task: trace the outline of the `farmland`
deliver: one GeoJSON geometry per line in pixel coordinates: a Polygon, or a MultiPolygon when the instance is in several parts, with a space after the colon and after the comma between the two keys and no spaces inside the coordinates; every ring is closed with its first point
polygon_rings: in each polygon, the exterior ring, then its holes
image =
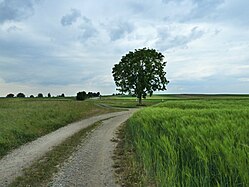
{"type": "Polygon", "coordinates": [[[249,186],[249,180],[249,97],[234,97],[230,96],[214,97],[193,97],[189,96],[181,100],[169,100],[154,106],[143,109],[130,118],[124,127],[125,137],[125,154],[130,157],[126,164],[130,165],[125,169],[130,169],[126,177],[126,184],[131,185],[135,183],[144,186],[212,186],[249,186]],[[139,175],[135,177],[130,176],[129,173],[134,173],[139,175]],[[132,156],[128,155],[132,152],[132,156]]]}
{"type": "MultiPolygon", "coordinates": [[[[128,120],[124,127],[124,156],[127,156],[125,171],[127,175],[125,178],[127,186],[137,185],[144,186],[248,186],[249,182],[249,170],[248,166],[249,160],[249,97],[245,95],[236,96],[230,95],[157,95],[142,101],[146,107],[135,113],[133,117],[128,120]]],[[[0,99],[0,158],[11,150],[19,146],[57,129],[71,122],[92,116],[117,110],[112,107],[131,108],[137,107],[136,98],[125,96],[105,96],[98,100],[90,100],[78,102],[71,98],[59,99],[52,98],[32,99],[28,98],[22,99],[0,99]],[[100,107],[97,105],[110,106],[110,107],[100,107]]]]}
{"type": "Polygon", "coordinates": [[[72,99],[45,99],[47,98],[39,99],[38,98],[30,99],[32,98],[20,99],[17,98],[9,99],[2,98],[0,101],[0,158],[11,150],[19,146],[35,139],[39,137],[55,130],[69,123],[85,118],[92,116],[110,112],[114,111],[114,109],[108,109],[94,105],[93,101],[90,100],[88,101],[79,102],[72,99]]]}
{"type": "MultiPolygon", "coordinates": [[[[96,103],[113,107],[128,108],[135,108],[140,107],[136,104],[138,104],[138,100],[136,97],[126,96],[105,96],[100,99],[102,100],[97,100],[96,103]]],[[[165,100],[172,100],[179,99],[183,99],[186,97],[179,97],[179,95],[155,95],[151,97],[147,97],[146,99],[143,99],[143,105],[141,106],[151,106],[159,103],[165,100]]]]}

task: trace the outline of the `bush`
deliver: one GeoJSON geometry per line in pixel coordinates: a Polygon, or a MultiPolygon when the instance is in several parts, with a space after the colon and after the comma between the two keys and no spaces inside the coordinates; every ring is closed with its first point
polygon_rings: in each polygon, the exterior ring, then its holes
{"type": "Polygon", "coordinates": [[[94,93],[96,92],[89,92],[87,93],[84,91],[80,92],[78,92],[76,98],[76,100],[84,100],[88,98],[96,97],[100,97],[100,92],[94,93]]]}
{"type": "Polygon", "coordinates": [[[6,98],[13,98],[14,96],[15,95],[11,93],[7,95],[6,98]]]}
{"type": "Polygon", "coordinates": [[[41,93],[39,93],[38,96],[38,98],[43,98],[43,94],[41,93]]]}
{"type": "Polygon", "coordinates": [[[78,92],[76,98],[76,100],[83,100],[87,99],[87,95],[85,91],[81,92],[78,92]]]}
{"type": "Polygon", "coordinates": [[[18,93],[16,97],[21,98],[25,98],[25,94],[21,93],[18,93]]]}

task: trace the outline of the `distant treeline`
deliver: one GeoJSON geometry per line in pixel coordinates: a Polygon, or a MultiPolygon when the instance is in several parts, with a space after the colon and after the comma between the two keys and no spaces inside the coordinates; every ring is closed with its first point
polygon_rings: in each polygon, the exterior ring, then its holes
{"type": "MultiPolygon", "coordinates": [[[[18,93],[15,97],[15,95],[11,93],[7,95],[6,98],[12,98],[16,97],[19,98],[23,98],[28,97],[23,93],[18,93]]],[[[51,96],[50,92],[49,94],[48,92],[47,96],[45,96],[41,93],[37,93],[39,94],[36,96],[38,98],[48,97],[49,99],[51,96]]],[[[57,97],[65,97],[65,94],[63,93],[60,95],[54,96],[57,97]]],[[[31,98],[35,98],[35,97],[34,95],[30,95],[29,97],[31,98]]]]}
{"type": "MultiPolygon", "coordinates": [[[[78,92],[76,98],[76,100],[83,100],[94,97],[100,97],[100,92],[89,92],[87,93],[84,91],[80,92],[78,92]]],[[[8,98],[12,98],[16,97],[17,98],[26,98],[27,96],[23,93],[19,93],[16,95],[15,95],[12,93],[9,94],[5,97],[8,98]]],[[[28,97],[33,98],[41,98],[45,97],[50,98],[52,97],[50,93],[49,93],[45,96],[41,93],[40,92],[37,96],[31,95],[28,97]]],[[[53,96],[54,97],[65,97],[65,95],[63,92],[61,95],[53,96]]]]}
{"type": "Polygon", "coordinates": [[[85,91],[81,91],[83,92],[78,92],[76,98],[76,100],[83,100],[94,97],[100,97],[100,92],[94,93],[96,92],[90,92],[86,93],[85,91]]]}

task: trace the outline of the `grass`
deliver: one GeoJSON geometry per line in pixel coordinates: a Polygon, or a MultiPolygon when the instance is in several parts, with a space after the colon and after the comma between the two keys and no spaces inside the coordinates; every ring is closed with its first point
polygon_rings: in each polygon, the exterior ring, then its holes
{"type": "Polygon", "coordinates": [[[85,101],[81,102],[70,99],[30,99],[31,98],[23,99],[19,99],[16,98],[12,99],[0,99],[0,158],[7,154],[11,150],[21,145],[26,143],[55,130],[69,123],[85,118],[105,113],[116,111],[115,109],[109,109],[101,107],[96,106],[93,101],[85,101]]]}
{"type": "Polygon", "coordinates": [[[140,180],[142,173],[139,173],[144,170],[135,162],[134,163],[135,158],[135,154],[134,150],[131,146],[127,146],[125,141],[124,140],[128,138],[129,134],[125,134],[125,124],[122,124],[119,128],[116,134],[117,138],[117,139],[114,140],[117,142],[117,146],[115,148],[113,156],[114,164],[113,166],[115,171],[117,183],[121,184],[121,186],[127,186],[131,187],[132,186],[136,186],[140,185],[141,186],[140,180]]]}
{"type": "MultiPolygon", "coordinates": [[[[147,98],[142,100],[142,107],[150,106],[152,106],[160,103],[165,101],[186,100],[214,100],[219,100],[223,99],[225,100],[229,99],[244,100],[249,98],[249,95],[235,95],[229,94],[217,95],[197,94],[160,94],[156,94],[151,97],[148,96],[147,98]]],[[[141,107],[138,104],[137,98],[135,97],[124,95],[120,95],[116,96],[102,96],[100,100],[96,100],[96,104],[97,103],[103,106],[108,105],[106,106],[125,108],[136,108],[141,107]]]]}
{"type": "MultiPolygon", "coordinates": [[[[138,101],[136,97],[126,96],[107,96],[103,97],[99,100],[95,101],[99,104],[102,105],[107,105],[112,107],[125,108],[136,108],[141,107],[141,106],[138,105],[138,101]]],[[[156,96],[148,97],[147,98],[142,100],[142,106],[143,107],[150,106],[157,104],[167,99],[178,99],[180,98],[176,97],[165,95],[154,95],[156,96]]]]}
{"type": "Polygon", "coordinates": [[[249,104],[249,97],[217,97],[200,98],[193,100],[170,100],[152,107],[146,108],[134,114],[134,116],[128,120],[124,128],[125,133],[124,144],[124,154],[129,156],[129,159],[125,161],[126,168],[131,170],[124,173],[124,183],[128,182],[128,186],[203,186],[207,187],[216,186],[249,186],[249,104]],[[128,173],[135,173],[136,178],[132,178],[128,173]]]}
{"type": "Polygon", "coordinates": [[[72,153],[76,150],[78,144],[82,143],[82,142],[87,135],[99,126],[101,125],[101,122],[96,122],[96,123],[84,129],[83,129],[71,137],[69,138],[49,152],[30,167],[24,170],[24,174],[16,179],[16,180],[9,185],[11,187],[15,187],[36,186],[36,187],[43,186],[47,186],[50,181],[52,178],[54,173],[58,172],[59,168],[58,166],[70,157],[72,153]]]}

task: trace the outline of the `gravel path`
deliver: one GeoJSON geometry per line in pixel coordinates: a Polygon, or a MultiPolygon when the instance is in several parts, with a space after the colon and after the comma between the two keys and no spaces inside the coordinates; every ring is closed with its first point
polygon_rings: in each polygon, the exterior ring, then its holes
{"type": "Polygon", "coordinates": [[[86,187],[100,187],[105,186],[110,187],[114,187],[118,186],[115,182],[114,174],[112,166],[114,164],[112,159],[113,151],[115,147],[115,143],[111,141],[118,126],[129,118],[135,110],[131,110],[131,111],[107,120],[103,122],[103,124],[90,135],[86,140],[82,142],[78,149],[71,157],[68,161],[64,163],[57,175],[54,178],[50,185],[54,187],[69,187],[73,186],[86,187]]]}
{"type": "Polygon", "coordinates": [[[119,116],[126,116],[132,113],[129,111],[125,111],[123,112],[119,112],[106,114],[89,118],[75,123],[70,124],[55,131],[23,146],[13,151],[9,154],[4,157],[0,160],[0,187],[6,186],[17,177],[22,175],[22,169],[29,167],[33,162],[41,157],[55,146],[63,142],[64,140],[80,130],[98,121],[112,117],[119,116]]]}

